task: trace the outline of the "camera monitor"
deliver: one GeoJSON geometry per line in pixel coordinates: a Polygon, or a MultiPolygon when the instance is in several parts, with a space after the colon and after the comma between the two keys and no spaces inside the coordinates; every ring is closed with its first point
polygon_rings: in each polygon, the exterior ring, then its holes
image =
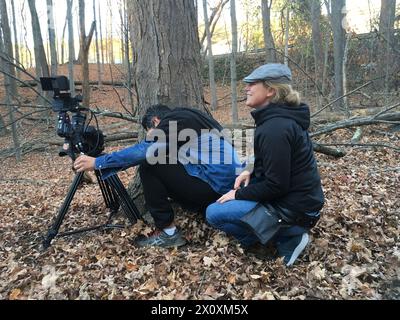
{"type": "Polygon", "coordinates": [[[69,85],[69,81],[67,77],[65,76],[60,76],[56,77],[41,77],[40,80],[43,92],[44,91],[53,91],[56,93],[62,91],[67,91],[70,89],[69,85]]]}

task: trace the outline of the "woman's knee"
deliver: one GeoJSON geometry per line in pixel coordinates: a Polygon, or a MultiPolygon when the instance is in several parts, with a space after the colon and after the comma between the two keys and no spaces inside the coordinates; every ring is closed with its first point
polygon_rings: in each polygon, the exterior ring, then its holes
{"type": "Polygon", "coordinates": [[[220,204],[216,202],[209,205],[206,210],[206,221],[213,225],[217,224],[220,214],[220,210],[221,204],[220,204]]]}

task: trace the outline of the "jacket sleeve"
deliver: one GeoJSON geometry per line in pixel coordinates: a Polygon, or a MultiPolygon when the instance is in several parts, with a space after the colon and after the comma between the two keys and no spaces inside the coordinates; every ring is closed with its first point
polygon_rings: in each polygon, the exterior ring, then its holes
{"type": "Polygon", "coordinates": [[[147,150],[152,144],[152,142],[143,141],[143,142],[137,144],[119,151],[104,155],[96,158],[95,163],[95,169],[100,170],[114,168],[118,170],[125,169],[129,167],[138,165],[146,160],[146,154],[147,150]]]}
{"type": "Polygon", "coordinates": [[[291,165],[291,146],[292,136],[290,128],[280,121],[276,121],[266,125],[262,130],[258,138],[258,144],[254,147],[258,148],[257,152],[262,160],[262,175],[257,178],[257,183],[251,183],[246,187],[237,190],[235,198],[239,200],[250,200],[260,202],[270,201],[284,195],[288,192],[290,187],[291,165]]]}

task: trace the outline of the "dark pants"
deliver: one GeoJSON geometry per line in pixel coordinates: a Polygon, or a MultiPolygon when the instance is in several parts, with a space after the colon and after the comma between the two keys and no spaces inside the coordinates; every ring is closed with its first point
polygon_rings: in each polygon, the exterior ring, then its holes
{"type": "Polygon", "coordinates": [[[141,165],[139,169],[140,176],[143,188],[146,205],[154,220],[157,228],[161,229],[166,227],[174,221],[174,215],[169,198],[171,198],[186,208],[197,211],[204,212],[208,205],[216,201],[220,196],[205,182],[198,178],[190,176],[181,164],[162,164],[150,165],[146,163],[141,165]]]}

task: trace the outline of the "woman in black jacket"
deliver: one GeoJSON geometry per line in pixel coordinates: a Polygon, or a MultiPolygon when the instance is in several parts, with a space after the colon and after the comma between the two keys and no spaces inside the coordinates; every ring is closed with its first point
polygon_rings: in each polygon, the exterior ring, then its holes
{"type": "Polygon", "coordinates": [[[245,248],[253,248],[269,243],[274,245],[287,266],[291,266],[309,242],[308,230],[319,220],[319,212],[323,206],[324,198],[319,174],[313,152],[312,144],[307,131],[310,124],[309,106],[300,102],[299,94],[291,88],[291,71],[287,66],[280,64],[267,64],[258,68],[245,78],[247,99],[245,104],[254,109],[251,113],[256,123],[254,142],[254,152],[255,158],[253,170],[245,170],[236,179],[234,189],[225,194],[207,209],[207,220],[212,226],[236,237],[245,248]]]}

